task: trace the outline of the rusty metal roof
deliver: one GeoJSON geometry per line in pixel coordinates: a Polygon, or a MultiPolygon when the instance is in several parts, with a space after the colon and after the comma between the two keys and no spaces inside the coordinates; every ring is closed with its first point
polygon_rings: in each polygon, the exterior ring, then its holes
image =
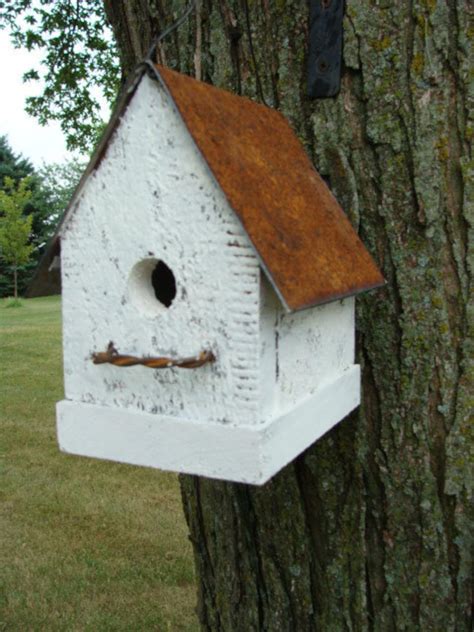
{"type": "Polygon", "coordinates": [[[338,203],[313,166],[300,142],[284,117],[277,111],[158,65],[159,76],[172,97],[191,135],[251,240],[273,285],[290,310],[298,310],[347,296],[382,285],[384,279],[338,203]]]}
{"type": "MultiPolygon", "coordinates": [[[[238,217],[254,246],[265,271],[276,291],[289,310],[293,311],[338,299],[380,286],[384,283],[383,277],[337,202],[307,156],[304,149],[284,117],[277,111],[157,65],[153,70],[172,98],[198,148],[238,217]]],[[[48,271],[52,258],[58,251],[62,224],[73,208],[83,185],[106,153],[108,144],[146,68],[143,64],[131,75],[103,137],[38,268],[26,295],[39,296],[60,291],[59,278],[52,278],[48,271]]]]}

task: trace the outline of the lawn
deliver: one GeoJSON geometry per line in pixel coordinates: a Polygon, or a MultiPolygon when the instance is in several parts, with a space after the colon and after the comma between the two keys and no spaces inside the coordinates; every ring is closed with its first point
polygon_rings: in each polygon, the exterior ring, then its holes
{"type": "Polygon", "coordinates": [[[56,444],[54,403],[62,397],[60,329],[60,302],[58,297],[26,300],[21,308],[7,308],[5,301],[0,301],[0,457],[1,476],[0,497],[1,534],[0,555],[0,630],[129,631],[197,631],[192,553],[182,512],[177,477],[160,471],[65,455],[59,452],[56,444]]]}

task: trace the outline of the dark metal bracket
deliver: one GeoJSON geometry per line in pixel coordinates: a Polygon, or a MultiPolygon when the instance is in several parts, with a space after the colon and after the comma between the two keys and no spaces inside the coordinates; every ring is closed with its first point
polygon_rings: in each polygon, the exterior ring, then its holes
{"type": "Polygon", "coordinates": [[[308,93],[310,97],[317,98],[335,97],[340,89],[342,54],[343,26],[344,0],[310,0],[309,54],[308,59],[308,93]]]}

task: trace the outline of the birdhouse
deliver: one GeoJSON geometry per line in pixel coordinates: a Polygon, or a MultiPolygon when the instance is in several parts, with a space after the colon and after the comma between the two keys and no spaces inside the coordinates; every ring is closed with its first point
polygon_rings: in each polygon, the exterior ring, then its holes
{"type": "Polygon", "coordinates": [[[354,362],[354,294],[383,284],[382,276],[323,180],[319,176],[285,118],[277,111],[161,67],[138,73],[129,86],[61,224],[50,258],[61,248],[65,399],[56,405],[59,445],[64,452],[260,485],[330,429],[359,404],[360,368],[354,362]]]}

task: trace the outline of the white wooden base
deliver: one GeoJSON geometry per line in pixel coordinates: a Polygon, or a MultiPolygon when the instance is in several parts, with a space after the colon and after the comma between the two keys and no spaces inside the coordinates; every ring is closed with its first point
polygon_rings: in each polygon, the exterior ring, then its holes
{"type": "Polygon", "coordinates": [[[311,396],[286,413],[260,425],[251,426],[217,423],[200,423],[124,409],[101,406],[65,400],[57,403],[57,426],[60,449],[64,452],[232,481],[261,485],[329,430],[360,403],[360,367],[354,364],[333,382],[322,387],[311,396]]]}

